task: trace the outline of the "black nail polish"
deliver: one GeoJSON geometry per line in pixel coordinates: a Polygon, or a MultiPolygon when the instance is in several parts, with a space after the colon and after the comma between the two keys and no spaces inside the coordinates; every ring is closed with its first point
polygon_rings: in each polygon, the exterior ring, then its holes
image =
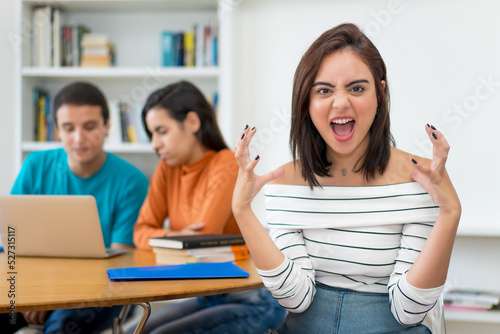
{"type": "Polygon", "coordinates": [[[433,132],[432,134],[433,138],[437,140],[437,137],[435,133],[433,132]]]}
{"type": "Polygon", "coordinates": [[[415,159],[411,159],[411,160],[413,164],[417,164],[417,161],[415,159]]]}
{"type": "Polygon", "coordinates": [[[260,157],[258,154],[255,158],[255,160],[258,160],[260,157]]]}
{"type": "Polygon", "coordinates": [[[431,127],[430,125],[431,129],[436,130],[436,129],[432,124],[431,127]]]}
{"type": "Polygon", "coordinates": [[[252,131],[256,128],[254,127],[252,127],[251,130],[252,131]]]}
{"type": "Polygon", "coordinates": [[[431,127],[430,126],[427,122],[427,127],[431,127]]]}
{"type": "Polygon", "coordinates": [[[245,134],[243,133],[241,137],[241,140],[244,138],[245,134]]]}
{"type": "Polygon", "coordinates": [[[244,130],[248,129],[249,125],[247,123],[244,128],[244,130]]]}

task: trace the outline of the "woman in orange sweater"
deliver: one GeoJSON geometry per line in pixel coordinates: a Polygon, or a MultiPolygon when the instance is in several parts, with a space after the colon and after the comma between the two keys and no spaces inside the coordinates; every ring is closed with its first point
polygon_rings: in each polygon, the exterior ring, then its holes
{"type": "MultiPolygon", "coordinates": [[[[140,212],[134,231],[134,242],[137,248],[150,249],[149,238],[154,237],[208,233],[218,233],[241,234],[231,211],[231,199],[238,172],[238,167],[233,152],[228,149],[217,126],[214,112],[200,91],[189,82],[183,81],[166,86],[152,93],[148,99],[142,113],[143,122],[152,144],[160,159],[156,170],[152,177],[148,194],[140,212]],[[168,218],[170,228],[164,228],[164,222],[168,218]]],[[[191,299],[165,307],[152,315],[147,324],[144,333],[239,333],[237,332],[265,333],[269,330],[277,329],[284,319],[286,312],[265,288],[255,290],[191,299]]]]}

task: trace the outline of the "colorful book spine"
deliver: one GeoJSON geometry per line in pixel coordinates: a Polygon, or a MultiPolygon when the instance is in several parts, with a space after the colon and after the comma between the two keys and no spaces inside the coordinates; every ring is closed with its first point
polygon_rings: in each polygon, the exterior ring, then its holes
{"type": "Polygon", "coordinates": [[[175,37],[175,33],[171,31],[164,31],[162,34],[161,46],[162,50],[162,62],[163,66],[167,66],[168,67],[173,66],[176,64],[174,63],[175,57],[174,47],[175,37]]]}
{"type": "Polygon", "coordinates": [[[188,67],[193,67],[195,64],[195,34],[194,30],[189,30],[184,33],[184,65],[188,67]]]}
{"type": "Polygon", "coordinates": [[[38,106],[40,95],[40,89],[35,87],[33,91],[33,118],[34,122],[33,127],[33,137],[35,141],[38,140],[39,134],[38,135],[39,121],[39,115],[38,106]]]}
{"type": "Polygon", "coordinates": [[[184,66],[184,32],[180,32],[175,34],[175,42],[174,40],[175,46],[174,44],[175,51],[174,56],[175,66],[184,66]]]}
{"type": "Polygon", "coordinates": [[[45,102],[44,107],[45,115],[46,135],[45,141],[54,141],[55,139],[54,132],[54,122],[51,111],[51,100],[49,95],[45,93],[45,102]]]}
{"type": "Polygon", "coordinates": [[[125,116],[127,105],[126,103],[119,103],[119,107],[120,123],[121,126],[120,126],[122,142],[128,142],[130,141],[128,135],[127,130],[126,132],[127,127],[126,114],[125,116]]]}
{"type": "Polygon", "coordinates": [[[38,135],[37,141],[43,142],[46,141],[46,131],[45,110],[45,96],[44,94],[40,94],[40,96],[38,100],[38,135]]]}
{"type": "Polygon", "coordinates": [[[149,240],[149,245],[152,247],[161,247],[179,249],[201,248],[206,247],[228,246],[245,244],[243,237],[239,235],[223,234],[198,234],[194,235],[188,235],[167,237],[151,238],[149,240]]]}

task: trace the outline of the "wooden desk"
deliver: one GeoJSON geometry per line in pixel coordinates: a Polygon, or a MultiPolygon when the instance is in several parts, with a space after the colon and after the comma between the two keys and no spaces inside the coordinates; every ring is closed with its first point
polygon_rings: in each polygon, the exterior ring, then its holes
{"type": "Polygon", "coordinates": [[[156,265],[154,254],[150,251],[135,250],[131,253],[108,259],[76,259],[16,257],[15,268],[15,275],[9,274],[10,270],[7,265],[7,257],[5,252],[0,253],[0,267],[2,271],[0,282],[0,313],[10,313],[11,300],[15,300],[15,312],[89,307],[138,304],[150,302],[233,292],[262,287],[262,281],[251,260],[236,262],[239,266],[250,274],[250,278],[187,280],[145,281],[127,282],[116,282],[110,281],[106,273],[106,269],[156,265]],[[9,292],[11,286],[8,280],[10,276],[15,276],[15,298],[9,298],[9,292]]]}

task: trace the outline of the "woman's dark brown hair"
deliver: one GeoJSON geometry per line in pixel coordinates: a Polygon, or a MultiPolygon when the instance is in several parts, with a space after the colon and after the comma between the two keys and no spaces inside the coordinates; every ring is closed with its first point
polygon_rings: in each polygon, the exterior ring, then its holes
{"type": "Polygon", "coordinates": [[[196,134],[200,142],[208,149],[218,151],[228,148],[217,125],[214,111],[198,88],[191,83],[186,81],[179,81],[179,82],[168,85],[151,93],[147,100],[142,112],[142,119],[144,128],[150,140],[153,134],[147,129],[146,118],[147,113],[153,108],[159,107],[165,109],[170,117],[181,123],[184,121],[190,111],[194,111],[198,116],[200,120],[200,128],[196,134]]]}
{"type": "Polygon", "coordinates": [[[387,166],[390,155],[390,145],[396,145],[390,131],[389,106],[389,91],[386,73],[386,66],[379,52],[370,40],[353,24],[342,24],[323,33],[310,47],[303,56],[295,72],[292,99],[292,114],[290,136],[290,144],[294,163],[299,163],[302,175],[312,188],[319,185],[317,176],[331,176],[330,168],[336,161],[329,161],[326,154],[327,150],[326,144],[313,124],[309,112],[310,93],[316,76],[323,59],[334,52],[345,49],[353,51],[369,68],[374,78],[378,104],[378,112],[370,129],[370,138],[367,150],[363,158],[356,163],[356,172],[362,172],[366,180],[375,177],[376,173],[382,174],[387,166]],[[385,83],[385,88],[382,83],[383,79],[385,83]]]}

